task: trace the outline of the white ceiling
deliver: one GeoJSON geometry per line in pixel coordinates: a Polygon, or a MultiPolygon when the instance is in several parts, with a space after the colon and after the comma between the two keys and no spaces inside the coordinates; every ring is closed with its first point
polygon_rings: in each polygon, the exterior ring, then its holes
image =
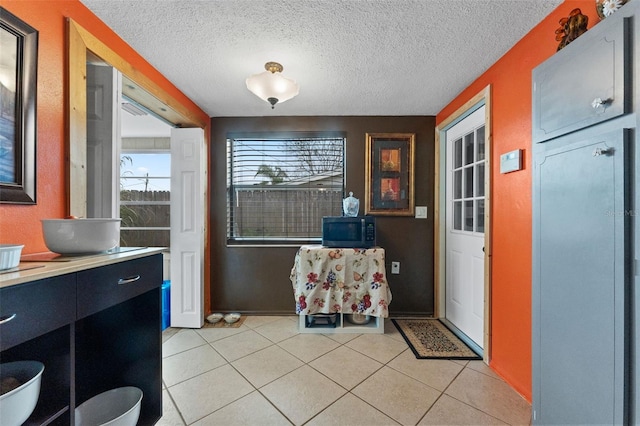
{"type": "Polygon", "coordinates": [[[134,116],[123,110],[121,113],[120,127],[121,125],[121,137],[126,138],[133,138],[166,137],[170,137],[171,131],[171,126],[151,115],[134,116]]]}
{"type": "Polygon", "coordinates": [[[331,115],[435,115],[563,1],[556,0],[80,0],[177,87],[211,116],[331,115]],[[300,83],[300,95],[274,108],[245,89],[245,80],[249,75],[262,72],[267,61],[278,61],[285,67],[282,74],[300,83]]]}

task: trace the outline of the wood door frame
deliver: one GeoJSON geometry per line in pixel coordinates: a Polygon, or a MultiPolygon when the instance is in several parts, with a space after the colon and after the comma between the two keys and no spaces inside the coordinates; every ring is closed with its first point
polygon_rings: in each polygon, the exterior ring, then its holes
{"type": "Polygon", "coordinates": [[[178,127],[199,127],[208,130],[208,123],[203,121],[184,105],[170,95],[161,87],[130,64],[126,59],[115,52],[90,32],[68,17],[67,22],[68,47],[67,66],[68,87],[67,92],[67,125],[66,129],[68,142],[67,151],[67,184],[68,188],[67,199],[67,214],[82,217],[86,216],[86,67],[88,51],[92,53],[106,63],[122,73],[124,82],[133,87],[130,91],[122,90],[126,95],[178,127]]]}
{"type": "MultiPolygon", "coordinates": [[[[204,154],[206,158],[205,176],[211,168],[210,147],[210,118],[203,118],[169,93],[161,86],[131,64],[129,60],[110,48],[104,42],[71,18],[66,18],[67,34],[66,77],[67,83],[66,92],[66,119],[65,134],[67,142],[66,147],[66,215],[75,215],[83,218],[86,213],[86,138],[86,64],[88,55],[93,54],[121,72],[124,86],[131,86],[131,90],[122,92],[166,120],[180,127],[198,127],[204,129],[204,154]]],[[[210,296],[210,229],[205,219],[204,240],[204,308],[205,316],[210,310],[211,303],[210,296]]],[[[206,187],[204,218],[208,217],[211,193],[206,187]]]]}
{"type": "Polygon", "coordinates": [[[488,85],[435,127],[435,173],[434,196],[434,314],[435,318],[445,318],[446,254],[445,238],[446,232],[446,180],[442,178],[446,173],[446,147],[442,146],[446,141],[446,131],[483,103],[485,107],[485,156],[486,160],[485,171],[485,222],[484,245],[485,249],[484,264],[484,302],[483,357],[484,362],[488,364],[490,360],[491,338],[491,204],[491,175],[492,171],[491,150],[492,133],[491,124],[491,86],[488,85]]]}

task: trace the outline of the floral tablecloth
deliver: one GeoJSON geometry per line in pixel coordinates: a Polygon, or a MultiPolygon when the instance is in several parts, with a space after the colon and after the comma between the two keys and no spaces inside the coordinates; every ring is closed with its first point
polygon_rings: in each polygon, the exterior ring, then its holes
{"type": "Polygon", "coordinates": [[[293,287],[297,314],[305,315],[321,313],[360,313],[377,317],[388,317],[388,307],[392,297],[386,277],[384,248],[358,249],[328,248],[317,245],[304,245],[297,251],[290,277],[293,287]]]}

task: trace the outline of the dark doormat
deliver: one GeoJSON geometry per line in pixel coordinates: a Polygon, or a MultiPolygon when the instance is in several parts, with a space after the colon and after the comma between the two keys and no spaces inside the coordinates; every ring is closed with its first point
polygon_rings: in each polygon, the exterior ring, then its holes
{"type": "Polygon", "coordinates": [[[391,319],[418,359],[480,360],[482,358],[472,350],[443,324],[438,319],[391,319]]]}

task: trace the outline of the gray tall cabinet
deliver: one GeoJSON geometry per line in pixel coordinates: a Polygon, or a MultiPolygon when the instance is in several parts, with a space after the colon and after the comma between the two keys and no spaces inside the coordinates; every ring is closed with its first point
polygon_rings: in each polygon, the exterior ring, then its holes
{"type": "Polygon", "coordinates": [[[638,386],[640,379],[637,344],[639,332],[636,326],[640,303],[635,265],[640,239],[637,229],[640,169],[640,138],[637,131],[640,77],[638,62],[640,58],[640,0],[633,0],[533,70],[532,160],[533,168],[533,208],[532,345],[533,423],[538,424],[634,424],[640,423],[638,386]]]}

